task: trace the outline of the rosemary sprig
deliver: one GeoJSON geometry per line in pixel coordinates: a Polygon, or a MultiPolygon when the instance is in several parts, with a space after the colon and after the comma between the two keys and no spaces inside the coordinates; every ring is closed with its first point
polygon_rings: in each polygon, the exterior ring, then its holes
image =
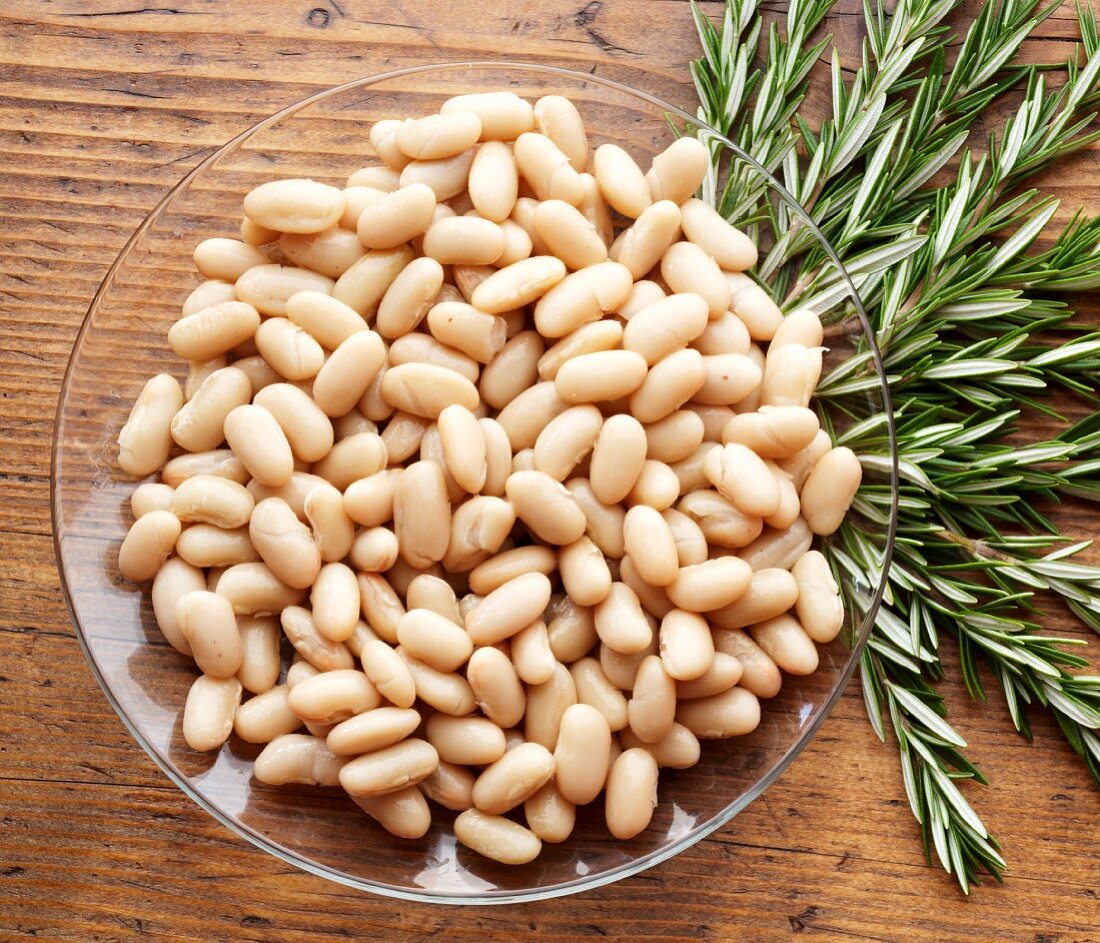
{"type": "MultiPolygon", "coordinates": [[[[905,787],[926,848],[967,891],[983,871],[999,879],[1006,866],[996,842],[962,794],[957,781],[984,777],[963,755],[966,742],[950,724],[933,684],[946,675],[939,639],[946,634],[957,639],[959,672],[971,698],[986,700],[984,677],[992,678],[1018,731],[1030,737],[1026,704],[1048,709],[1100,787],[1100,677],[1076,674],[1089,664],[1069,649],[1079,641],[1042,635],[1036,593],[1052,594],[1100,634],[1100,569],[1073,560],[1088,544],[1067,542],[1041,507],[1067,497],[1100,500],[1100,416],[1069,426],[1042,398],[1055,387],[1095,402],[1100,369],[1100,335],[1074,325],[1071,310],[1054,293],[1100,287],[1100,221],[1077,214],[1042,252],[1032,247],[1057,210],[1057,202],[1024,186],[1038,171],[1100,138],[1093,128],[1100,101],[1100,41],[1092,8],[1077,3],[1082,45],[1060,69],[1064,82],[1051,88],[1044,68],[1013,65],[1017,51],[1059,2],[992,0],[958,37],[946,22],[959,0],[900,0],[891,16],[880,2],[864,1],[865,37],[860,68],[847,80],[832,52],[832,114],[814,126],[799,111],[812,65],[830,40],[813,38],[834,0],[791,3],[784,31],[769,29],[762,68],[755,66],[764,27],[758,0],[729,0],[720,32],[695,9],[705,56],[692,65],[702,120],[718,128],[781,178],[837,250],[860,290],[883,353],[895,407],[901,478],[897,539],[886,598],[863,656],[861,677],[869,718],[883,740],[888,720],[897,741],[905,787]],[[971,121],[1010,90],[1022,90],[1023,102],[981,148],[967,146],[971,121]],[[1019,445],[1018,418],[1037,409],[1063,428],[1049,441],[1019,445]],[[954,160],[958,166],[947,186],[931,186],[954,160]],[[961,52],[949,69],[942,49],[956,42],[961,52]]],[[[779,235],[756,272],[783,303],[834,315],[843,308],[846,289],[812,235],[744,166],[718,152],[707,195],[726,216],[749,228],[765,221],[779,235]]],[[[837,439],[855,449],[870,472],[890,467],[884,417],[863,415],[866,392],[877,386],[868,351],[850,357],[824,379],[819,391],[826,419],[837,418],[837,439]]],[[[874,584],[882,567],[878,540],[848,522],[828,549],[834,565],[874,584]]],[[[870,475],[856,500],[863,521],[884,521],[891,495],[870,475]]]]}

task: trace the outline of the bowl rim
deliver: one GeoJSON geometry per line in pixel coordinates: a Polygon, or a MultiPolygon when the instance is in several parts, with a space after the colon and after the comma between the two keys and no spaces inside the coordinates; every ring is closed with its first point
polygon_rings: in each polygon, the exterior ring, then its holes
{"type": "Polygon", "coordinates": [[[762,794],[804,750],[841,698],[860,659],[887,588],[897,525],[899,477],[896,431],[889,385],[873,327],[852,278],[833,247],[804,208],[771,172],[726,136],[687,111],[645,91],[602,76],[546,64],[507,60],[474,59],[417,65],[377,73],[332,86],[291,103],[218,146],[168,190],[128,238],[104,276],[91,300],[73,344],[59,392],[51,447],[50,492],[52,536],[62,592],[74,632],[97,683],[128,732],[150,758],[181,791],[217,821],[254,846],[306,872],[355,889],[397,899],[425,903],[459,905],[508,904],[550,899],[602,887],[639,873],[673,857],[715,832],[762,794]],[[773,188],[817,239],[847,289],[876,368],[890,449],[889,464],[890,503],[884,546],[882,571],[847,663],[826,701],[772,770],[713,817],[662,848],[596,875],[525,890],[453,891],[417,890],[352,876],[309,859],[226,814],[192,785],[143,735],[114,696],[93,655],[78,619],[63,560],[58,515],[58,470],[61,447],[60,429],[77,355],[104,293],[130,252],[176,195],[224,154],[273,125],[330,96],[407,76],[461,70],[537,72],[576,82],[596,84],[641,100],[695,126],[754,169],[773,188]]]}

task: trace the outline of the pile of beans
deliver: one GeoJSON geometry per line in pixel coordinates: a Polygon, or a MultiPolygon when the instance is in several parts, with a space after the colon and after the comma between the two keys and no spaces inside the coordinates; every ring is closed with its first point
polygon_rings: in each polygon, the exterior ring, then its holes
{"type": "Polygon", "coordinates": [[[246,195],[239,239],[206,239],[193,253],[204,282],[189,295],[167,341],[190,366],[184,385],[166,373],[148,380],[119,436],[119,465],[133,477],[160,476],[132,493],[133,524],[119,551],[119,571],[128,581],[152,581],[152,604],[163,636],[201,670],[184,706],[183,735],[195,750],[218,750],[231,734],[263,746],[253,769],[260,782],[336,785],[396,836],[420,837],[430,828],[430,801],[460,812],[453,827],[461,843],[502,863],[523,864],[572,832],[576,806],[604,796],[608,830],[624,840],[646,829],[656,802],[659,767],[688,768],[699,760],[701,739],[745,735],[760,723],[760,701],[779,692],[782,672],[805,676],[840,629],[844,613],[830,566],[810,543],[838,528],[862,478],[856,456],[832,445],[809,404],[821,371],[823,326],[813,313],[783,313],[747,271],[758,259],[755,244],[694,196],[708,169],[708,153],[696,139],[677,139],[643,171],[621,147],[604,143],[591,155],[577,108],[558,95],[530,102],[504,92],[453,97],[433,116],[375,123],[369,138],[381,163],[355,172],[343,188],[303,179],[266,182],[246,195]],[[284,635],[296,653],[284,676],[280,653],[284,635]]]}

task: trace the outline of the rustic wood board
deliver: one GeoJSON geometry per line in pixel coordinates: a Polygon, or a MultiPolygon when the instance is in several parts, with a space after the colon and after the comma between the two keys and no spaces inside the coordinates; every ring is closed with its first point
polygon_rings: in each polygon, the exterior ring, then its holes
{"type": "MultiPolygon", "coordinates": [[[[1016,737],[999,706],[977,707],[949,694],[953,717],[993,785],[967,793],[1004,844],[1012,867],[1006,888],[982,888],[966,901],[941,872],[925,868],[890,748],[880,747],[866,723],[857,690],[850,689],[816,740],[772,789],[720,833],[646,874],[588,895],[532,905],[472,910],[410,905],[349,891],[278,863],[222,828],[176,790],[133,743],[95,685],[69,625],[55,570],[48,509],[49,442],[60,379],[87,302],[129,233],[172,183],[230,136],[303,95],[356,76],[414,63],[508,56],[596,71],[691,107],[693,96],[685,65],[696,45],[687,5],[673,0],[516,0],[507,4],[483,2],[184,0],[5,0],[0,13],[0,356],[0,938],[99,941],[135,938],[282,941],[362,936],[388,940],[569,940],[600,936],[637,940],[832,939],[1081,943],[1100,940],[1100,798],[1050,721],[1037,717],[1035,744],[1016,737]]],[[[1078,205],[1100,212],[1095,176],[1099,147],[1047,175],[1047,186],[1064,200],[1062,216],[1078,205]]],[[[1035,62],[1064,57],[1075,27],[1068,8],[1045,23],[1026,55],[1035,62]]],[[[830,23],[848,52],[859,48],[858,4],[847,3],[830,23]]],[[[1096,531],[1100,516],[1074,507],[1063,518],[1085,537],[1096,531]]],[[[816,85],[811,101],[824,108],[825,88],[816,85]]],[[[1052,629],[1077,631],[1053,618],[1052,629]]]]}

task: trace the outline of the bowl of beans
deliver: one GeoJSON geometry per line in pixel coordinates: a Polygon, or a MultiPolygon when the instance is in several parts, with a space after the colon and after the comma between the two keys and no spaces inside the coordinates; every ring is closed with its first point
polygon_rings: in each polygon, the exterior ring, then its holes
{"type": "Polygon", "coordinates": [[[853,283],[816,227],[766,169],[684,111],[612,81],[541,65],[468,63],[413,68],[352,82],[303,100],[237,137],[181,180],[129,240],[95,297],[74,349],[59,404],[54,445],[53,514],[59,569],[79,641],[104,692],[140,746],[190,798],[257,847],[313,873],[377,894],[443,903],[501,903],[573,893],[639,873],[719,829],[766,788],[808,743],[848,683],[878,610],[893,539],[897,468],[885,375],[853,283]],[[883,455],[860,459],[844,446],[846,431],[871,421],[882,427],[883,455]]]}

